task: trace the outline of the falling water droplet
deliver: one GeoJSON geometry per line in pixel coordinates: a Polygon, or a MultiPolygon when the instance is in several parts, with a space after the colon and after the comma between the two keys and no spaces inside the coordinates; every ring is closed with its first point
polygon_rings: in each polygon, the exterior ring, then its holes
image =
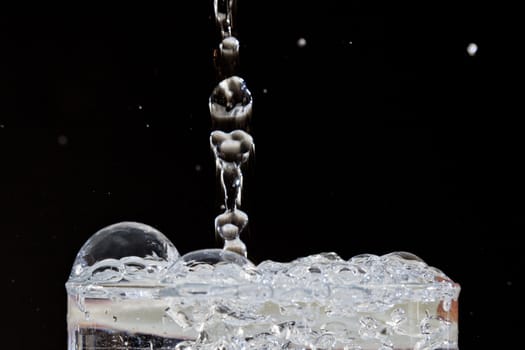
{"type": "Polygon", "coordinates": [[[300,48],[304,48],[307,44],[307,42],[305,38],[299,38],[297,41],[297,46],[300,48]]]}
{"type": "Polygon", "coordinates": [[[475,56],[478,50],[478,45],[475,43],[470,43],[469,45],[468,43],[467,49],[466,49],[469,56],[475,56]]]}
{"type": "Polygon", "coordinates": [[[211,133],[210,142],[212,148],[217,159],[223,162],[233,162],[237,164],[243,163],[247,161],[251,152],[253,152],[254,143],[253,142],[253,138],[247,133],[241,130],[236,130],[230,133],[226,133],[221,131],[215,131],[211,133]]]}
{"type": "Polygon", "coordinates": [[[239,65],[239,51],[240,45],[238,40],[234,36],[230,36],[223,39],[223,40],[219,45],[219,53],[217,56],[216,67],[218,75],[222,79],[234,76],[236,72],[239,65]]]}
{"type": "Polygon", "coordinates": [[[218,235],[225,240],[232,240],[240,236],[241,232],[244,230],[248,223],[248,218],[247,214],[242,211],[237,209],[238,210],[228,211],[216,217],[215,222],[215,229],[218,235]]]}
{"type": "Polygon", "coordinates": [[[246,85],[245,81],[241,78],[233,75],[232,77],[222,80],[213,91],[209,100],[209,107],[212,120],[215,129],[220,129],[226,131],[237,129],[247,129],[252,110],[252,96],[246,85]]]}

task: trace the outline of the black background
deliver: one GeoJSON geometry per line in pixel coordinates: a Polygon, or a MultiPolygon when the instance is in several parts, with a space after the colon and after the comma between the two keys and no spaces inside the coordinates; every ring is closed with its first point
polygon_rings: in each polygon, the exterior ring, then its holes
{"type": "MultiPolygon", "coordinates": [[[[492,58],[499,52],[488,34],[492,24],[478,2],[466,2],[453,6],[393,4],[389,6],[365,1],[307,3],[296,0],[283,2],[240,2],[237,30],[241,45],[241,74],[254,96],[253,134],[258,150],[246,173],[243,209],[250,215],[250,231],[243,238],[255,263],[265,259],[284,261],[321,251],[335,251],[345,259],[360,253],[382,254],[398,250],[412,251],[462,285],[460,301],[460,348],[482,349],[498,339],[500,347],[516,344],[518,325],[511,316],[522,308],[516,299],[523,294],[522,249],[517,236],[523,232],[521,131],[511,117],[520,113],[508,111],[500,78],[506,74],[504,64],[494,68],[492,58]],[[472,58],[465,48],[474,41],[480,48],[472,58]],[[297,46],[298,38],[306,39],[306,47],[297,46]]],[[[8,320],[2,344],[28,350],[35,341],[50,349],[66,348],[66,297],[64,285],[76,253],[89,236],[106,225],[125,220],[148,223],[168,235],[182,254],[196,249],[222,246],[214,237],[212,222],[219,212],[214,163],[207,144],[211,126],[206,99],[216,83],[211,55],[217,39],[208,1],[194,1],[190,4],[111,11],[107,9],[72,11],[51,16],[25,12],[0,14],[0,232],[2,236],[4,315],[8,320]]]]}

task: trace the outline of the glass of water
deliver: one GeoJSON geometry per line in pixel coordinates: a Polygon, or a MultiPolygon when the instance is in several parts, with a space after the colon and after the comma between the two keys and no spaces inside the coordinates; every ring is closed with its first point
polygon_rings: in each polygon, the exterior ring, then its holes
{"type": "Polygon", "coordinates": [[[256,266],[243,256],[226,250],[210,249],[196,251],[180,256],[176,248],[162,233],[147,225],[125,222],[107,227],[94,234],[79,251],[67,284],[69,350],[134,349],[362,349],[413,349],[418,350],[457,349],[458,320],[457,303],[460,287],[439,270],[429,266],[411,253],[397,252],[382,256],[362,255],[345,260],[334,253],[323,253],[297,259],[287,263],[264,261],[256,266]]]}

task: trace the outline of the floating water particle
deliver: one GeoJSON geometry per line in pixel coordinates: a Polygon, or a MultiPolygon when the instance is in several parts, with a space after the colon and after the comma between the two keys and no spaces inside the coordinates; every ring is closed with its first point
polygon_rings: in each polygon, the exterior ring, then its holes
{"type": "Polygon", "coordinates": [[[265,88],[262,90],[263,94],[267,94],[268,92],[269,91],[265,88]]]}
{"type": "Polygon", "coordinates": [[[150,126],[151,125],[147,123],[145,124],[146,128],[149,128],[150,126]]]}
{"type": "Polygon", "coordinates": [[[307,44],[306,39],[304,38],[299,38],[297,42],[297,46],[301,48],[305,47],[307,44]]]}
{"type": "Polygon", "coordinates": [[[143,106],[142,105],[138,105],[137,107],[139,110],[143,110],[143,106]]]}
{"type": "Polygon", "coordinates": [[[469,43],[466,50],[470,57],[471,56],[475,56],[478,50],[478,45],[475,43],[469,43]]]}
{"type": "Polygon", "coordinates": [[[5,128],[5,125],[4,124],[0,124],[0,128],[5,128]]]}
{"type": "Polygon", "coordinates": [[[200,172],[202,170],[202,166],[200,164],[196,164],[195,166],[195,170],[196,172],[200,172]]]}
{"type": "Polygon", "coordinates": [[[510,285],[511,287],[513,283],[512,282],[512,281],[508,281],[507,280],[506,285],[510,287],[510,285]]]}
{"type": "Polygon", "coordinates": [[[60,135],[57,137],[57,141],[60,146],[66,146],[68,143],[68,138],[64,135],[60,135]]]}
{"type": "Polygon", "coordinates": [[[349,41],[348,43],[349,45],[353,45],[353,41],[349,41]]]}

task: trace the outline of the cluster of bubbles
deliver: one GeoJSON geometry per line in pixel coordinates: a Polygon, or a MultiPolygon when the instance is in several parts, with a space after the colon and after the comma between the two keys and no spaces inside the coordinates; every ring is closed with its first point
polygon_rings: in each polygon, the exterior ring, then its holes
{"type": "MultiPolygon", "coordinates": [[[[171,241],[159,231],[147,225],[131,222],[124,222],[109,226],[95,233],[79,251],[67,285],[70,294],[115,301],[134,299],[166,300],[162,321],[192,335],[193,340],[179,343],[177,349],[186,345],[196,349],[208,349],[222,342],[239,345],[239,349],[256,349],[265,344],[307,344],[313,348],[325,349],[350,347],[364,341],[390,350],[394,345],[407,340],[408,335],[417,339],[416,349],[433,349],[453,340],[455,326],[454,306],[460,288],[438,269],[429,266],[412,253],[397,252],[380,256],[368,254],[359,255],[346,260],[333,253],[323,253],[300,258],[288,263],[265,261],[256,266],[242,255],[223,249],[206,249],[191,252],[181,256],[171,241]],[[421,311],[415,316],[411,313],[416,304],[421,311]]],[[[224,218],[225,222],[234,222],[236,226],[245,221],[231,213],[232,217],[224,218]]],[[[222,235],[229,237],[236,233],[224,231],[222,235]]],[[[225,231],[229,229],[227,224],[221,224],[225,231]]]]}

